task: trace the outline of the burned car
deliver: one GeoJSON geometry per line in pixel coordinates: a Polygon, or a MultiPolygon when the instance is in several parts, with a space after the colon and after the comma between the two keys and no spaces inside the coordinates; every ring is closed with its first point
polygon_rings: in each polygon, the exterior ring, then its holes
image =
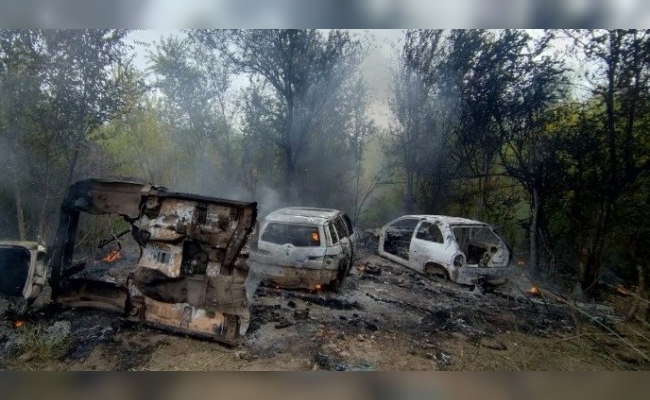
{"type": "Polygon", "coordinates": [[[378,251],[381,256],[427,275],[440,277],[460,284],[473,285],[478,283],[503,284],[510,272],[511,252],[503,238],[489,225],[482,222],[464,218],[435,215],[406,215],[392,221],[381,228],[379,240],[378,251]]]}
{"type": "Polygon", "coordinates": [[[47,250],[45,246],[36,242],[26,241],[0,241],[0,285],[0,293],[10,298],[21,299],[31,302],[37,298],[46,284],[47,275],[47,250]]]}
{"type": "Polygon", "coordinates": [[[294,289],[299,288],[312,290],[326,286],[336,291],[349,273],[353,261],[354,251],[353,229],[350,218],[342,211],[333,209],[302,207],[288,207],[273,211],[266,216],[261,224],[255,246],[250,255],[251,274],[256,274],[261,281],[280,287],[294,289]]]}
{"type": "MultiPolygon", "coordinates": [[[[71,185],[61,206],[60,218],[48,265],[48,281],[53,302],[72,307],[88,307],[114,311],[133,321],[141,321],[154,326],[181,333],[204,337],[228,344],[236,344],[247,331],[250,315],[244,283],[248,272],[246,260],[239,255],[255,223],[258,206],[253,202],[243,202],[168,191],[164,188],[133,182],[97,180],[84,180],[71,185]],[[114,235],[110,241],[114,250],[100,259],[76,259],[77,232],[81,213],[92,216],[106,214],[123,217],[132,248],[121,244],[120,235],[114,235]],[[121,265],[126,271],[123,280],[103,278],[95,272],[101,266],[116,268],[121,265]]],[[[39,254],[31,247],[2,246],[0,250],[1,290],[7,296],[20,294],[24,297],[32,297],[44,283],[44,275],[38,264],[39,254]]]]}

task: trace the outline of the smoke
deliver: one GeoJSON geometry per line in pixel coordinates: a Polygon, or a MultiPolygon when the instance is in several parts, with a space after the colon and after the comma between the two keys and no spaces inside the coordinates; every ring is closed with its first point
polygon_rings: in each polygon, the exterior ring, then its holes
{"type": "Polygon", "coordinates": [[[171,0],[122,0],[110,2],[65,0],[24,0],[19,2],[4,2],[0,4],[0,24],[5,27],[38,26],[49,28],[60,28],[104,26],[121,27],[138,26],[155,27],[174,26],[181,27],[302,28],[320,26],[335,28],[367,28],[436,27],[440,28],[467,27],[594,27],[610,28],[617,27],[646,27],[650,18],[650,4],[641,0],[549,0],[490,0],[478,1],[460,0],[452,2],[426,2],[418,0],[363,0],[359,1],[335,0],[282,0],[271,2],[260,0],[193,0],[182,2],[171,0]]]}

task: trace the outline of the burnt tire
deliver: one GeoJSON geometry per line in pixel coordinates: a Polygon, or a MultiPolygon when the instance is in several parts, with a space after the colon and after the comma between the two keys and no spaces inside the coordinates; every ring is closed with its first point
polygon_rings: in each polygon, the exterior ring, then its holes
{"type": "Polygon", "coordinates": [[[354,255],[352,255],[348,263],[347,264],[346,269],[345,276],[349,276],[353,266],[354,262],[354,255]]]}
{"type": "Polygon", "coordinates": [[[445,282],[449,281],[449,274],[447,270],[443,266],[435,264],[426,264],[424,271],[425,275],[426,275],[433,280],[441,282],[445,282]]]}
{"type": "Polygon", "coordinates": [[[337,275],[336,279],[332,280],[328,285],[330,290],[334,292],[338,292],[343,283],[343,282],[349,271],[351,265],[351,261],[347,263],[340,263],[338,267],[337,275]]]}

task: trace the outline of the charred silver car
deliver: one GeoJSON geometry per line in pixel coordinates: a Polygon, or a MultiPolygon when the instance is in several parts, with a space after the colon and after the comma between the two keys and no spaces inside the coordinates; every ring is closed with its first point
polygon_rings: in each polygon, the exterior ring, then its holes
{"type": "Polygon", "coordinates": [[[289,207],[276,210],[268,214],[260,225],[257,241],[250,254],[250,274],[256,274],[262,282],[286,288],[318,289],[325,285],[335,290],[340,286],[351,267],[354,253],[353,230],[350,218],[341,211],[332,209],[301,207],[289,207]]]}
{"type": "Polygon", "coordinates": [[[464,218],[435,215],[405,215],[386,224],[380,231],[378,250],[380,255],[422,273],[432,276],[437,276],[462,284],[472,285],[482,282],[493,284],[503,284],[510,272],[511,252],[503,238],[489,225],[482,222],[464,218]]]}

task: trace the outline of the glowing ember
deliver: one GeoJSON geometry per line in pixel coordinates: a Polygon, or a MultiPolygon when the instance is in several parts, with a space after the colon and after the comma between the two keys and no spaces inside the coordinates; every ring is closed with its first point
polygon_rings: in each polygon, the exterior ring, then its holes
{"type": "Polygon", "coordinates": [[[103,260],[103,261],[107,262],[111,262],[115,261],[121,257],[119,248],[104,257],[103,260]]]}
{"type": "Polygon", "coordinates": [[[319,284],[318,283],[315,287],[315,290],[321,290],[321,287],[323,287],[319,284]]]}
{"type": "Polygon", "coordinates": [[[24,323],[24,320],[17,320],[15,323],[15,327],[18,328],[22,327],[24,323]]]}
{"type": "Polygon", "coordinates": [[[536,286],[532,286],[529,290],[528,293],[534,296],[541,296],[541,291],[536,286]]]}
{"type": "Polygon", "coordinates": [[[618,293],[626,296],[630,296],[631,294],[629,290],[624,287],[624,286],[619,284],[617,287],[617,291],[618,293]]]}
{"type": "Polygon", "coordinates": [[[518,260],[517,263],[518,266],[523,266],[521,267],[525,266],[525,262],[522,260],[518,260]]]}

